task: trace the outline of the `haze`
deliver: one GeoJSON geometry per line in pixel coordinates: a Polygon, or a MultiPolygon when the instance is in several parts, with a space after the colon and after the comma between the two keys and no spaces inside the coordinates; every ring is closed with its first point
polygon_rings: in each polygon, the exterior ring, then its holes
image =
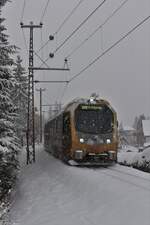
{"type": "MultiPolygon", "coordinates": [[[[36,85],[36,88],[47,88],[43,95],[43,104],[51,104],[61,100],[64,104],[77,97],[89,97],[94,92],[98,93],[100,97],[109,100],[118,113],[119,121],[123,121],[124,124],[132,125],[135,116],[143,113],[147,116],[150,116],[150,21],[147,21],[137,30],[129,36],[100,60],[92,66],[80,76],[71,83],[66,90],[63,98],[61,99],[64,89],[64,84],[44,84],[36,85]]],[[[77,73],[92,60],[115,42],[143,19],[150,15],[150,0],[129,0],[112,19],[87,42],[68,61],[71,72],[35,72],[35,79],[40,80],[63,80],[68,79],[77,73]]],[[[53,59],[49,59],[47,62],[50,67],[63,67],[64,63],[64,59],[76,46],[102,23],[123,1],[117,0],[107,0],[104,4],[88,21],[58,52],[53,59]]],[[[16,0],[6,5],[3,15],[6,19],[5,24],[7,25],[8,33],[10,36],[10,42],[21,48],[20,54],[27,70],[28,66],[28,57],[24,43],[22,32],[20,25],[20,21],[23,4],[23,0],[16,0]]],[[[42,37],[44,44],[48,39],[49,35],[54,33],[65,18],[80,0],[50,0],[50,2],[43,20],[42,37]]],[[[101,1],[97,0],[85,0],[78,9],[68,21],[59,33],[55,36],[55,40],[49,43],[39,54],[43,59],[47,58],[49,53],[54,51],[57,46],[93,11],[101,1]]],[[[32,21],[36,24],[39,24],[41,16],[47,0],[27,0],[23,19],[24,25],[32,21]]],[[[34,34],[34,50],[39,49],[42,43],[41,38],[41,32],[38,28],[34,34]]],[[[35,55],[35,59],[34,66],[42,65],[40,61],[35,55]]],[[[36,105],[39,106],[39,93],[35,93],[35,97],[36,105]]],[[[28,46],[29,34],[29,30],[24,30],[28,46]]]]}

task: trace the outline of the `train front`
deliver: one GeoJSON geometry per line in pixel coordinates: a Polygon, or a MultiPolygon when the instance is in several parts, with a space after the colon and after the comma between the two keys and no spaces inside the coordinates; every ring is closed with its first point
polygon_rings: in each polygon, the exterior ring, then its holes
{"type": "Polygon", "coordinates": [[[74,126],[72,151],[72,156],[75,161],[79,165],[109,165],[117,161],[118,134],[118,125],[116,113],[107,101],[103,100],[100,100],[95,102],[90,102],[87,104],[79,104],[74,112],[74,126]]]}

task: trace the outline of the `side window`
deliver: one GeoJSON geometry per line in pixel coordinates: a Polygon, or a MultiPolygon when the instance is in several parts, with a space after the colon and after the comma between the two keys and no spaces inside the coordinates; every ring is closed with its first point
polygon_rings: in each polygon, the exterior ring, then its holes
{"type": "Polygon", "coordinates": [[[64,148],[69,148],[71,145],[71,131],[70,116],[70,112],[67,112],[63,114],[63,144],[64,148]]]}
{"type": "Polygon", "coordinates": [[[70,113],[68,112],[64,114],[63,117],[63,134],[69,135],[70,131],[70,113]]]}

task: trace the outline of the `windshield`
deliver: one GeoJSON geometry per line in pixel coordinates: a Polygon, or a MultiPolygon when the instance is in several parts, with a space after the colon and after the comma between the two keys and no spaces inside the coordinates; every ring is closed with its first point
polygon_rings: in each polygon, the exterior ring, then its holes
{"type": "Polygon", "coordinates": [[[98,133],[104,134],[112,132],[113,116],[113,114],[111,110],[108,106],[104,105],[103,106],[91,105],[86,106],[80,105],[77,109],[75,113],[76,127],[77,131],[78,131],[86,133],[100,134],[98,133]]]}

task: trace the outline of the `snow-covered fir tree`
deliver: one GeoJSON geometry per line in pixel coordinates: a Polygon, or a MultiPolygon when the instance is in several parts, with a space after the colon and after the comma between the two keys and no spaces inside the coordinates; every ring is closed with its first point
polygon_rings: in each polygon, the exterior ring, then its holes
{"type": "Polygon", "coordinates": [[[13,74],[12,70],[13,62],[12,55],[16,52],[16,47],[9,44],[8,39],[8,35],[5,34],[6,29],[3,23],[5,19],[2,16],[2,11],[3,7],[9,0],[0,0],[0,199],[10,191],[16,177],[16,172],[18,164],[17,156],[19,150],[17,142],[17,138],[15,136],[14,123],[16,115],[14,105],[11,96],[12,87],[14,86],[15,79],[13,78],[13,74]]]}
{"type": "Polygon", "coordinates": [[[22,60],[20,56],[17,56],[17,59],[15,63],[14,73],[14,77],[16,81],[14,88],[12,93],[13,101],[17,108],[17,112],[18,116],[16,119],[16,133],[20,140],[22,145],[23,145],[23,140],[25,139],[25,135],[27,116],[27,103],[28,99],[27,94],[27,76],[25,70],[25,69],[22,65],[22,60]]]}

